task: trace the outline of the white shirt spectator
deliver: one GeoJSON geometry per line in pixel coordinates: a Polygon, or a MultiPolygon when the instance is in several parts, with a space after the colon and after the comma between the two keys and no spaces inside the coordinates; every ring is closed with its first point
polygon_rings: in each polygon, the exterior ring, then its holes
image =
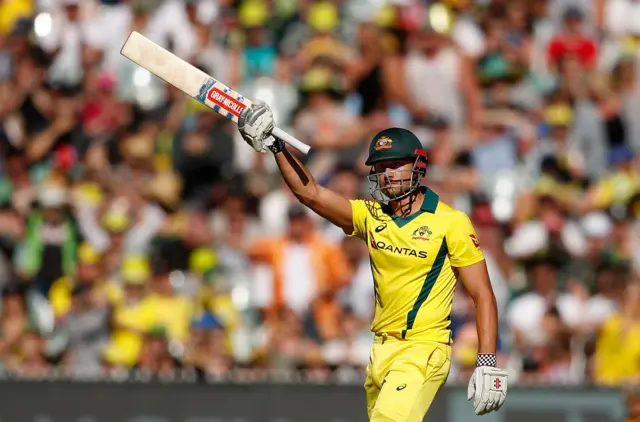
{"type": "MultiPolygon", "coordinates": [[[[549,238],[549,234],[542,222],[538,221],[532,221],[521,225],[505,243],[505,250],[508,255],[513,258],[525,258],[533,255],[537,252],[544,250],[548,246],[549,238]]],[[[587,245],[585,237],[580,228],[576,223],[568,221],[562,230],[561,237],[564,246],[571,255],[575,257],[583,256],[587,250],[587,245]]]]}
{"type": "Polygon", "coordinates": [[[265,196],[260,203],[259,210],[259,216],[266,235],[277,235],[281,234],[285,231],[287,223],[287,211],[294,201],[288,193],[283,190],[287,188],[283,188],[274,191],[265,196]]]}
{"type": "Polygon", "coordinates": [[[358,317],[364,320],[372,320],[375,312],[374,283],[370,265],[368,259],[363,259],[360,262],[353,279],[343,299],[351,308],[353,313],[358,317]]]}
{"type": "Polygon", "coordinates": [[[412,87],[411,94],[415,102],[435,114],[448,120],[454,128],[459,128],[464,120],[464,111],[462,103],[460,88],[461,59],[459,53],[451,48],[444,48],[433,58],[428,58],[419,52],[413,51],[407,55],[405,69],[407,84],[412,87]]]}
{"type": "Polygon", "coordinates": [[[618,38],[626,35],[630,33],[636,33],[640,32],[640,2],[633,0],[608,0],[605,2],[604,17],[604,26],[609,35],[618,38]]]}
{"type": "Polygon", "coordinates": [[[491,253],[484,251],[485,259],[491,283],[496,299],[499,318],[503,318],[506,312],[510,294],[510,291],[507,278],[502,271],[491,253]]]}
{"type": "MultiPolygon", "coordinates": [[[[81,8],[79,20],[70,22],[64,8],[51,11],[51,31],[39,37],[38,42],[44,51],[51,54],[58,51],[49,70],[49,77],[52,82],[58,82],[68,84],[78,84],[82,77],[82,46],[87,45],[99,49],[103,49],[108,39],[108,33],[102,31],[99,18],[84,16],[81,8]]],[[[82,5],[79,1],[70,1],[66,3],[82,5]]]]}
{"type": "Polygon", "coordinates": [[[584,301],[570,294],[566,294],[559,297],[557,304],[560,313],[564,322],[570,326],[574,326],[598,324],[602,323],[615,313],[617,308],[615,302],[601,295],[597,295],[584,301]]]}
{"type": "MultiPolygon", "coordinates": [[[[147,27],[141,32],[148,38],[165,48],[169,47],[168,43],[169,37],[173,42],[173,52],[178,56],[189,61],[198,48],[194,30],[188,19],[183,2],[178,0],[166,0],[156,10],[150,13],[147,27]]],[[[109,34],[108,41],[105,46],[105,66],[108,70],[116,71],[128,60],[120,55],[121,48],[131,31],[134,16],[130,6],[126,4],[104,7],[98,24],[103,32],[109,34]]]]}
{"type": "MultiPolygon", "coordinates": [[[[126,232],[124,240],[124,253],[139,254],[145,254],[152,240],[161,227],[166,215],[162,209],[154,205],[147,205],[142,211],[142,218],[132,227],[126,232]]],[[[78,220],[78,224],[83,237],[94,247],[100,251],[106,251],[110,246],[109,234],[101,227],[97,219],[96,210],[91,207],[82,207],[77,209],[76,215],[78,220]]]]}
{"type": "MultiPolygon", "coordinates": [[[[510,327],[518,330],[524,337],[526,343],[530,345],[541,345],[546,341],[545,334],[541,326],[541,320],[552,304],[543,296],[537,292],[529,292],[513,301],[509,307],[507,314],[507,320],[510,327]]],[[[555,303],[561,318],[564,323],[571,324],[571,322],[576,320],[576,307],[572,296],[565,294],[560,294],[555,303]]]]}
{"type": "Polygon", "coordinates": [[[349,364],[361,367],[365,367],[369,361],[372,339],[372,333],[363,332],[350,341],[343,339],[333,340],[324,344],[321,351],[323,357],[328,363],[336,365],[343,364],[349,364]]]}
{"type": "Polygon", "coordinates": [[[457,19],[451,30],[451,34],[453,39],[463,50],[466,54],[474,58],[478,58],[484,54],[485,50],[485,36],[475,22],[471,19],[465,17],[457,19]]]}

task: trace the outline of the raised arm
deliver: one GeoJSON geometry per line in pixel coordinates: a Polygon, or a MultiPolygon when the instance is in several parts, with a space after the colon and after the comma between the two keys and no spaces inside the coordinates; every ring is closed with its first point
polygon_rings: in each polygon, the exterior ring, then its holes
{"type": "Polygon", "coordinates": [[[239,117],[238,127],[243,139],[257,151],[263,153],[270,149],[274,154],[277,164],[285,182],[299,201],[321,216],[344,230],[348,235],[353,232],[352,208],[349,200],[334,192],[319,185],[310,173],[295,156],[286,149],[283,141],[270,135],[274,126],[273,115],[267,104],[260,102],[256,102],[250,107],[244,109],[239,117]]]}
{"type": "MultiPolygon", "coordinates": [[[[276,162],[285,182],[296,197],[300,202],[321,216],[342,229],[347,233],[353,232],[352,209],[350,202],[342,196],[318,184],[309,172],[296,157],[285,148],[281,146],[281,152],[275,152],[276,162]]],[[[283,143],[279,139],[274,143],[283,143]]]]}

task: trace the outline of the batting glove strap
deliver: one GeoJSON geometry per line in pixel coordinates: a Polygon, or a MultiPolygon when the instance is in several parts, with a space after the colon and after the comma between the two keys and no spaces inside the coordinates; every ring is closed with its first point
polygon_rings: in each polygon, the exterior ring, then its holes
{"type": "Polygon", "coordinates": [[[274,141],[267,147],[275,154],[281,152],[285,149],[285,142],[278,138],[274,138],[274,141]]]}
{"type": "Polygon", "coordinates": [[[486,366],[495,367],[497,366],[497,362],[496,355],[494,354],[478,354],[477,357],[476,363],[476,367],[486,366]]]}

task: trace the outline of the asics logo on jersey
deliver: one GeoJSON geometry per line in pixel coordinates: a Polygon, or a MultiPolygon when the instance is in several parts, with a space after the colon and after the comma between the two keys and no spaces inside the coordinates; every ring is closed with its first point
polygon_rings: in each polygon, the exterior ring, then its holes
{"type": "Polygon", "coordinates": [[[406,388],[407,385],[406,384],[402,384],[400,385],[395,389],[398,391],[400,391],[406,388]]]}
{"type": "Polygon", "coordinates": [[[418,251],[414,249],[394,246],[383,241],[378,241],[374,238],[373,233],[369,231],[370,246],[374,249],[385,250],[395,254],[398,254],[408,256],[412,256],[420,258],[427,258],[427,251],[418,251]]]}
{"type": "Polygon", "coordinates": [[[375,232],[378,233],[385,229],[387,226],[386,224],[382,224],[380,225],[375,228],[375,232]]]}

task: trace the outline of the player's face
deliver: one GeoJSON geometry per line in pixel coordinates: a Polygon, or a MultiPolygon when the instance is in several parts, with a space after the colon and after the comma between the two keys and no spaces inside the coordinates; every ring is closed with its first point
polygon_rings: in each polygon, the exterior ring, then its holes
{"type": "Polygon", "coordinates": [[[408,160],[389,160],[376,163],[373,167],[373,171],[377,178],[377,182],[380,189],[387,197],[391,199],[396,198],[405,194],[412,188],[412,177],[415,177],[414,172],[414,160],[408,160]]]}

